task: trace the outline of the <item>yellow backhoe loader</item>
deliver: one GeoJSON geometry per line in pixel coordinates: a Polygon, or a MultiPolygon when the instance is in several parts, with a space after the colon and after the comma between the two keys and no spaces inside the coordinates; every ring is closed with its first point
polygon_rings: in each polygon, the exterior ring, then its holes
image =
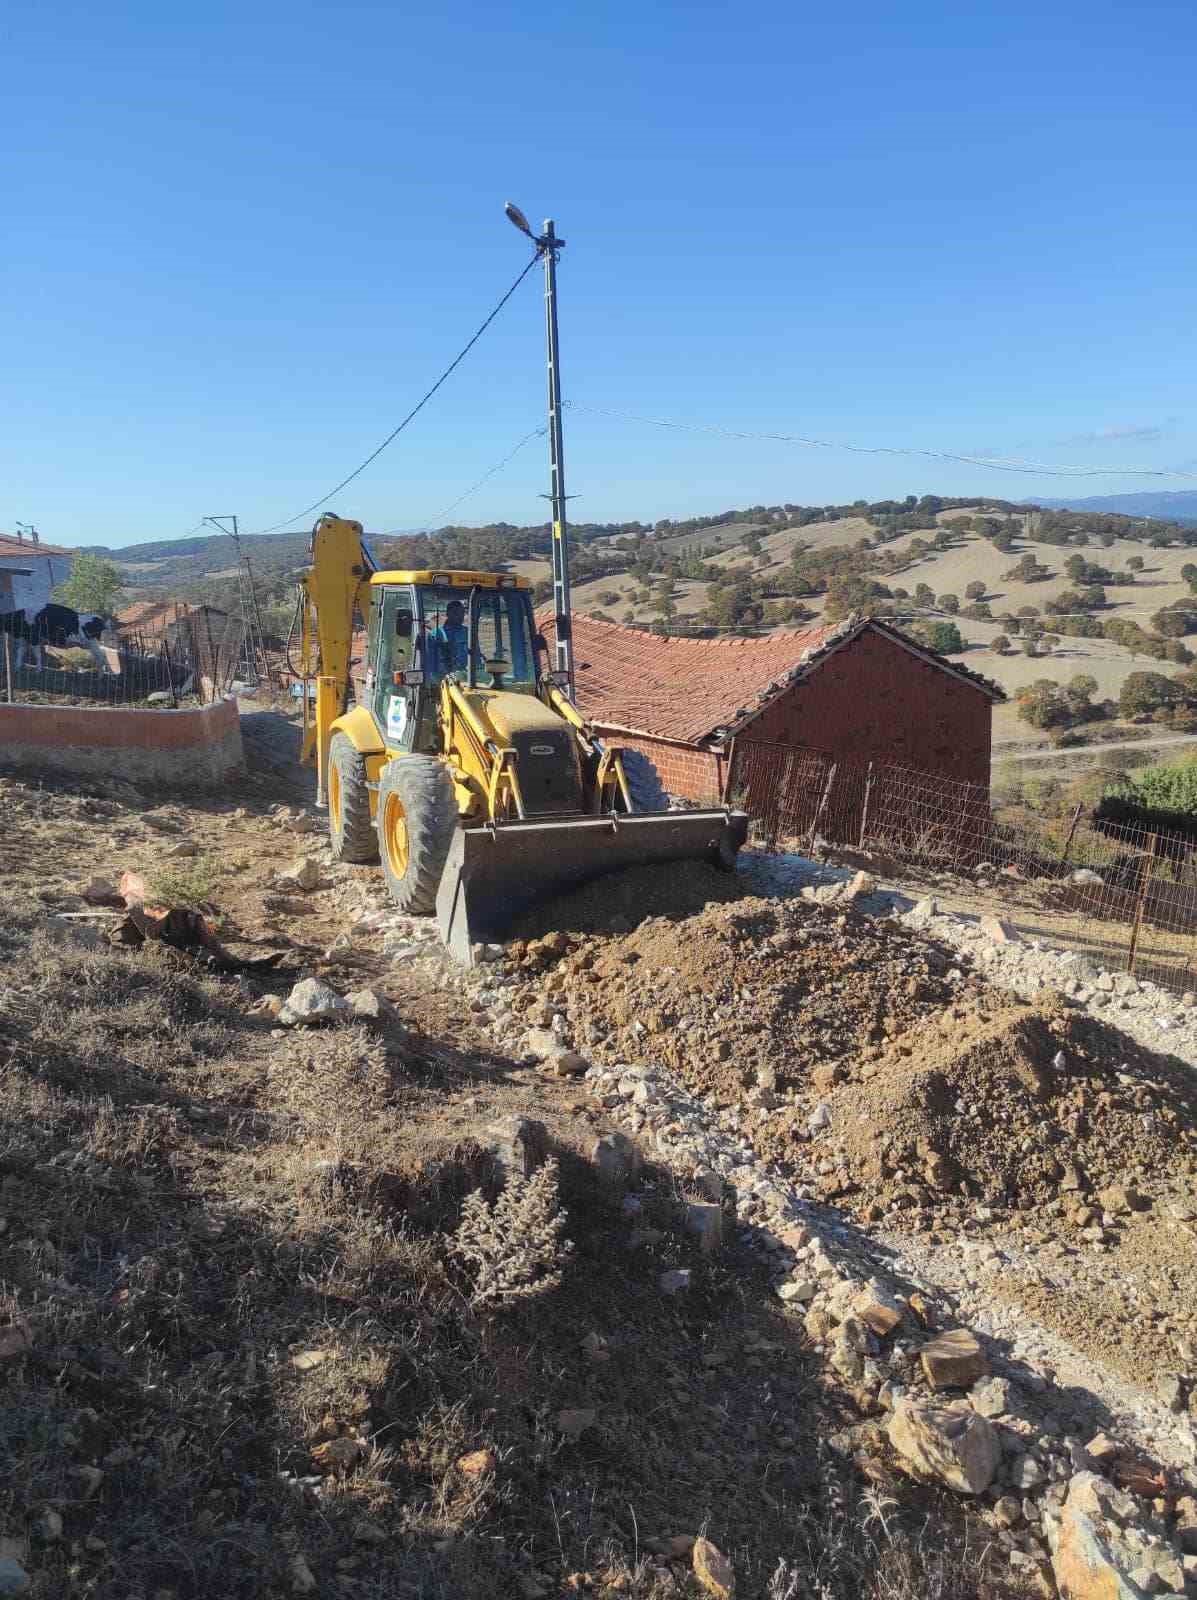
{"type": "Polygon", "coordinates": [[[356,522],[325,514],[314,529],[310,564],[301,585],[304,698],[304,758],[317,764],[319,802],[327,805],[333,854],[344,862],[379,862],[395,906],[413,915],[437,914],[442,939],[457,959],[469,963],[477,943],[502,939],[522,912],[544,897],[634,864],[702,860],[730,869],[747,834],[747,815],[727,809],[668,811],[650,763],[601,740],[568,696],[568,673],[549,669],[546,642],[537,634],[528,581],[505,573],[464,571],[378,571],[356,522]],[[350,660],[357,615],[368,625],[365,671],[355,689],[350,660]]]}

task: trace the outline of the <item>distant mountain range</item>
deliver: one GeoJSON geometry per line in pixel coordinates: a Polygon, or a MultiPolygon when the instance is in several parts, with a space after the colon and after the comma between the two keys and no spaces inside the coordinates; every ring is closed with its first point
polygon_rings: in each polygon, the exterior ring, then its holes
{"type": "Polygon", "coordinates": [[[1121,494],[1053,499],[1037,499],[1034,503],[1047,508],[1157,518],[1188,524],[1197,522],[1197,490],[1178,490],[1174,491],[1144,491],[1121,494]]]}

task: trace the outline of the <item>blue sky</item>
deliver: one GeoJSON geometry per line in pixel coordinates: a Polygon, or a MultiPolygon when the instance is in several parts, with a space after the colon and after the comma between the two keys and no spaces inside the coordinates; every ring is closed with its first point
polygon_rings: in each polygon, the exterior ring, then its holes
{"type": "MultiPolygon", "coordinates": [[[[1197,480],[1027,478],[915,458],[875,457],[656,429],[582,408],[867,444],[1020,454],[1051,462],[1197,469],[1194,413],[1194,11],[1188,3],[809,5],[382,5],[178,1],[103,6],[11,0],[0,22],[6,76],[0,123],[6,238],[0,275],[0,528],[34,520],[48,540],[118,544],[185,534],[205,513],[238,512],[247,531],[278,522],[320,496],[370,451],[438,374],[521,267],[526,245],[501,216],[510,197],[537,223],[551,213],[567,242],[560,273],[568,478],[578,519],[658,518],[762,501],[831,501],[917,492],[1029,495],[1197,487],[1197,480]]],[[[535,274],[412,427],[334,505],[377,530],[430,524],[543,417],[542,304],[535,274]]],[[[546,476],[544,442],[536,439],[452,515],[455,521],[539,521],[546,476]]]]}

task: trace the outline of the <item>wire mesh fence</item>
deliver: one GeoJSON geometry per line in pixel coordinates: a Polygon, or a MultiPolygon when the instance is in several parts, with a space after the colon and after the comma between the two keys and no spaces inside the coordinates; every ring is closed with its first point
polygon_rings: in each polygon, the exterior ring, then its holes
{"type": "Polygon", "coordinates": [[[235,681],[242,653],[244,626],[240,620],[200,610],[179,615],[167,626],[150,634],[124,630],[103,634],[94,653],[80,647],[23,649],[7,633],[0,642],[0,696],[9,703],[49,703],[88,706],[177,706],[181,703],[208,703],[226,693],[235,681]]]}
{"type": "Polygon", "coordinates": [[[868,851],[917,871],[953,872],[1022,913],[1031,929],[1087,952],[1104,967],[1116,966],[1178,992],[1197,991],[1197,836],[1102,818],[1095,808],[1078,805],[1056,820],[1015,807],[994,811],[988,786],[885,764],[845,760],[817,750],[738,739],[733,753],[728,793],[753,816],[756,839],[768,847],[784,846],[808,853],[824,847],[868,851]]]}

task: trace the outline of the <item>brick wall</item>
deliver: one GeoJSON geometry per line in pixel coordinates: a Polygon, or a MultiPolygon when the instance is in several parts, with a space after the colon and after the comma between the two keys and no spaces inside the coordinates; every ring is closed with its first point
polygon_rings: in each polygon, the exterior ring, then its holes
{"type": "Polygon", "coordinates": [[[991,700],[979,689],[922,660],[883,635],[867,631],[821,664],[809,677],[775,701],[744,729],[744,738],[783,744],[804,744],[840,757],[896,765],[988,785],[991,753],[991,700]]]}
{"type": "Polygon", "coordinates": [[[654,763],[666,793],[710,806],[720,802],[723,774],[723,761],[716,754],[679,743],[626,734],[618,730],[598,726],[598,732],[607,743],[639,751],[654,763]]]}
{"type": "Polygon", "coordinates": [[[181,789],[219,788],[244,767],[238,707],[232,698],[203,707],[175,710],[0,704],[0,766],[26,774],[110,777],[136,784],[181,789]]]}

